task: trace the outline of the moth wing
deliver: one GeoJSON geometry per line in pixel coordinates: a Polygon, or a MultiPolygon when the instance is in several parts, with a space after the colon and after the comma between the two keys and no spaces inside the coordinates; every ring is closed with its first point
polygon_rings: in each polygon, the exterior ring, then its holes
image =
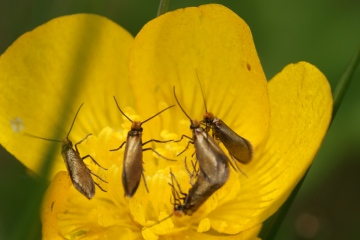
{"type": "Polygon", "coordinates": [[[229,127],[221,120],[219,119],[215,126],[214,125],[213,130],[215,133],[215,137],[219,139],[224,145],[228,151],[231,156],[232,156],[238,161],[244,164],[246,164],[250,162],[252,158],[253,153],[252,146],[250,142],[244,138],[240,136],[229,127]]]}
{"type": "Polygon", "coordinates": [[[138,137],[129,137],[127,140],[126,147],[124,153],[123,166],[122,177],[122,181],[126,196],[131,197],[134,195],[139,185],[143,171],[142,161],[143,157],[141,140],[138,139],[138,137]]]}
{"type": "Polygon", "coordinates": [[[75,188],[81,193],[89,199],[91,199],[95,194],[95,186],[90,171],[79,155],[74,149],[70,148],[63,154],[63,155],[69,174],[72,182],[75,188]]]}
{"type": "Polygon", "coordinates": [[[195,141],[196,157],[199,163],[200,170],[208,182],[215,183],[221,182],[227,179],[228,175],[228,164],[229,160],[227,156],[214,140],[212,137],[207,134],[204,130],[201,135],[197,137],[197,141],[195,141]]]}

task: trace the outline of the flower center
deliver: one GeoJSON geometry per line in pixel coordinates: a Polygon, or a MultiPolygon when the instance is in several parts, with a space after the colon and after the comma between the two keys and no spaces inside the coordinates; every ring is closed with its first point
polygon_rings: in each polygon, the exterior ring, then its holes
{"type": "MultiPolygon", "coordinates": [[[[239,189],[239,181],[237,181],[236,172],[231,171],[229,180],[225,185],[210,196],[192,216],[184,215],[180,217],[173,213],[175,206],[183,204],[185,198],[193,184],[196,182],[199,171],[198,163],[196,163],[194,146],[191,144],[180,156],[176,156],[185,149],[189,140],[185,139],[179,142],[172,141],[164,143],[152,142],[145,144],[142,148],[151,148],[162,156],[159,156],[151,150],[143,152],[143,159],[135,158],[131,161],[142,161],[144,171],[138,188],[131,198],[126,198],[122,181],[123,170],[124,152],[129,141],[127,137],[127,132],[130,128],[130,123],[125,122],[120,130],[116,130],[106,127],[97,136],[91,136],[82,146],[81,153],[88,153],[103,166],[108,169],[107,171],[89,164],[89,168],[109,183],[104,183],[93,177],[94,181],[108,192],[104,193],[97,187],[94,199],[85,203],[81,198],[81,204],[72,198],[67,207],[72,208],[82,208],[82,212],[86,217],[77,215],[71,216],[77,219],[82,219],[76,223],[80,226],[65,230],[62,235],[73,237],[87,233],[96,224],[104,228],[118,226],[120,230],[124,227],[131,230],[132,234],[141,234],[146,239],[156,239],[162,235],[182,233],[186,231],[206,232],[210,230],[212,222],[223,218],[217,216],[216,209],[236,196],[239,189]],[[110,151],[118,148],[124,141],[128,142],[123,147],[115,151],[110,151]],[[169,159],[177,160],[171,162],[169,159]]],[[[160,134],[159,141],[178,140],[183,133],[172,133],[163,128],[160,134]]],[[[69,219],[69,212],[67,208],[67,216],[59,214],[59,226],[69,219]]],[[[189,126],[189,120],[180,120],[181,129],[189,126]]],[[[150,140],[144,137],[143,142],[150,140]]],[[[144,133],[148,130],[145,126],[144,133]]],[[[185,132],[190,136],[191,132],[185,132]]],[[[225,224],[227,220],[221,220],[225,224]]],[[[125,174],[132,174],[131,171],[125,174]]]]}

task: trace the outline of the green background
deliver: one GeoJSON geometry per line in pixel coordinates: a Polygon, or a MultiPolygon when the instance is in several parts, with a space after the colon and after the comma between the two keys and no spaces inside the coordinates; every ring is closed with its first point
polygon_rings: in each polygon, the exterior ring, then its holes
{"type": "MultiPolygon", "coordinates": [[[[304,60],[316,65],[328,78],[333,89],[348,64],[353,54],[360,44],[360,0],[313,0],[291,1],[287,0],[271,1],[245,1],[218,1],[231,9],[244,19],[251,28],[259,56],[268,80],[289,63],[304,60]]],[[[341,107],[331,127],[302,187],[279,232],[276,239],[360,239],[360,116],[360,71],[358,68],[341,107]]],[[[14,40],[24,33],[55,17],[75,13],[94,13],[106,16],[125,28],[135,36],[144,24],[155,17],[159,2],[155,0],[120,0],[0,0],[0,53],[3,53],[14,40]]],[[[0,239],[11,239],[12,233],[18,231],[17,224],[26,206],[28,197],[36,186],[36,180],[27,174],[26,169],[4,149],[0,148],[0,239]]],[[[170,2],[169,10],[190,6],[196,6],[212,2],[208,1],[196,1],[174,0],[170,2]]],[[[34,230],[35,239],[40,238],[39,231],[34,230]]]]}

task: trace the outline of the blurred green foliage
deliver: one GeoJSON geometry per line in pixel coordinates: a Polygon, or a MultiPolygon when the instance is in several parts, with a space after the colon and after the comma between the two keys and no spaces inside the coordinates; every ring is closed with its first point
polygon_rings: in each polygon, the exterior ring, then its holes
{"type": "MultiPolygon", "coordinates": [[[[304,60],[316,65],[327,76],[333,89],[360,43],[360,1],[352,0],[254,1],[249,0],[237,1],[218,1],[230,8],[245,20],[251,28],[261,62],[269,80],[288,63],[304,60]]],[[[360,179],[360,99],[360,70],[358,69],[337,115],[314,162],[294,204],[280,229],[277,239],[360,239],[359,225],[360,179]]],[[[56,17],[76,13],[93,13],[106,16],[125,28],[135,36],[144,24],[156,16],[159,1],[117,0],[0,0],[0,53],[4,52],[11,43],[24,33],[56,17]]],[[[27,204],[27,197],[37,185],[36,178],[30,176],[21,164],[4,150],[0,148],[0,239],[9,239],[12,232],[17,231],[16,226],[27,204]]],[[[170,11],[181,7],[196,6],[215,1],[186,0],[176,1],[172,0],[169,6],[170,11]]],[[[34,229],[34,239],[40,238],[39,229],[34,229]]]]}

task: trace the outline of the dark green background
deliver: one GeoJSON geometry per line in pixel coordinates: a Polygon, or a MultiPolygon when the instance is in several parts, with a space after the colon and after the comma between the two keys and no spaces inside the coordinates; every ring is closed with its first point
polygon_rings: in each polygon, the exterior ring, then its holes
{"type": "MultiPolygon", "coordinates": [[[[252,0],[234,1],[218,1],[233,10],[245,20],[251,28],[260,59],[269,80],[288,63],[304,60],[316,65],[328,78],[333,89],[353,54],[360,44],[360,1],[354,0],[250,1],[252,0]]],[[[360,127],[360,69],[355,75],[340,109],[327,135],[320,151],[296,200],[278,234],[277,239],[360,239],[360,127]]],[[[153,0],[133,1],[98,0],[0,0],[0,54],[16,39],[24,33],[55,17],[75,13],[95,13],[106,16],[126,28],[135,36],[144,24],[156,16],[158,1],[153,0]]],[[[27,175],[23,166],[4,150],[0,148],[0,239],[9,239],[12,232],[17,231],[16,225],[26,207],[27,197],[36,185],[36,181],[27,175]]],[[[196,1],[172,0],[170,4],[170,10],[188,6],[195,6],[211,2],[209,1],[196,1]]]]}

